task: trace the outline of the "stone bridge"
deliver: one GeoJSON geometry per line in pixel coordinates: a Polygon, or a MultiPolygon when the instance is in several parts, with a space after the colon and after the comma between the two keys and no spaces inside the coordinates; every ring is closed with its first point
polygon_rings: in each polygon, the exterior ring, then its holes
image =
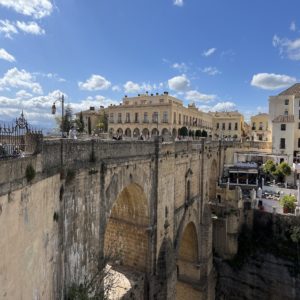
{"type": "Polygon", "coordinates": [[[0,299],[63,299],[69,287],[74,283],[78,283],[90,276],[95,265],[95,255],[119,254],[118,267],[130,273],[138,274],[139,281],[127,293],[127,299],[214,299],[215,282],[212,258],[212,224],[208,201],[216,198],[216,187],[218,179],[222,172],[227,147],[219,142],[193,141],[163,142],[158,138],[154,141],[138,141],[62,140],[44,141],[42,152],[34,156],[13,160],[0,161],[0,299]],[[36,173],[34,179],[29,181],[26,171],[31,164],[36,173]]]}

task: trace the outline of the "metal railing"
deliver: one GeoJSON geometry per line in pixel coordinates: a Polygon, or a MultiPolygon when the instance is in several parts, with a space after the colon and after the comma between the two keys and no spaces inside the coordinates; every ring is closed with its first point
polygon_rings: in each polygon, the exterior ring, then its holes
{"type": "Polygon", "coordinates": [[[0,159],[13,158],[18,157],[22,157],[26,155],[34,153],[39,152],[41,146],[42,138],[42,132],[34,129],[30,127],[22,112],[20,117],[16,119],[15,123],[9,124],[0,124],[0,159]]]}

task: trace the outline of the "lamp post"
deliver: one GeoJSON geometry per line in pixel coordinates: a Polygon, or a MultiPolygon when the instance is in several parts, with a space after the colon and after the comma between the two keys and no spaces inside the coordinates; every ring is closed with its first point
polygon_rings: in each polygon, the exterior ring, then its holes
{"type": "Polygon", "coordinates": [[[62,107],[61,112],[62,112],[61,129],[61,135],[62,139],[64,137],[63,133],[64,125],[63,127],[64,123],[64,96],[63,94],[55,101],[54,102],[52,106],[52,114],[54,115],[56,112],[56,108],[55,103],[59,101],[60,102],[61,102],[62,107]]]}

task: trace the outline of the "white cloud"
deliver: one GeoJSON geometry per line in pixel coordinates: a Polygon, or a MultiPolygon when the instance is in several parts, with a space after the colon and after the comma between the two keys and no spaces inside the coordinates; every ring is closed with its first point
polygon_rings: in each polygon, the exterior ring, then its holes
{"type": "Polygon", "coordinates": [[[188,78],[187,78],[185,74],[184,74],[180,76],[176,76],[168,80],[168,85],[170,89],[180,92],[185,90],[190,86],[190,82],[188,78]]]}
{"type": "Polygon", "coordinates": [[[37,35],[41,35],[45,34],[45,30],[40,27],[36,22],[23,22],[17,21],[16,24],[17,27],[21,30],[26,33],[37,35]]]}
{"type": "Polygon", "coordinates": [[[209,66],[211,67],[207,67],[203,69],[202,68],[202,72],[207,74],[211,76],[218,75],[216,74],[221,74],[221,72],[215,67],[213,67],[209,66]]]}
{"type": "Polygon", "coordinates": [[[300,38],[293,40],[292,40],[285,38],[280,38],[276,35],[274,35],[272,43],[274,47],[279,49],[280,54],[283,56],[285,56],[292,60],[300,60],[300,38]]]}
{"type": "Polygon", "coordinates": [[[120,92],[121,90],[121,89],[118,85],[114,85],[113,87],[112,85],[112,91],[116,92],[120,92]]]}
{"type": "Polygon", "coordinates": [[[0,20],[0,33],[3,33],[6,38],[12,38],[12,34],[17,34],[18,32],[18,31],[14,24],[12,23],[8,20],[0,20]]]}
{"type": "Polygon", "coordinates": [[[124,92],[130,94],[134,94],[149,91],[154,90],[162,86],[160,85],[162,84],[157,85],[155,84],[145,83],[145,82],[141,84],[133,82],[134,81],[128,81],[123,85],[124,89],[124,92]]]}
{"type": "Polygon", "coordinates": [[[45,30],[40,27],[36,22],[19,22],[21,21],[14,22],[7,20],[0,20],[0,33],[3,33],[6,38],[10,38],[11,39],[13,34],[18,34],[20,30],[22,32],[23,32],[27,34],[41,35],[45,34],[45,30]]]}
{"type": "Polygon", "coordinates": [[[292,31],[296,31],[296,25],[295,21],[292,21],[290,25],[290,30],[292,31]]]}
{"type": "Polygon", "coordinates": [[[206,50],[201,54],[206,57],[210,56],[215,53],[215,51],[218,49],[214,48],[210,48],[206,50]]]}
{"type": "Polygon", "coordinates": [[[37,82],[35,80],[34,76],[30,73],[24,70],[25,69],[19,70],[16,68],[12,68],[7,71],[1,79],[0,77],[0,90],[8,90],[11,88],[23,88],[31,90],[34,93],[38,94],[42,94],[43,92],[41,85],[37,82]]]}
{"type": "Polygon", "coordinates": [[[173,0],[173,4],[176,6],[180,6],[179,7],[183,6],[184,3],[183,0],[173,0]]]}
{"type": "Polygon", "coordinates": [[[55,80],[59,82],[66,82],[66,79],[65,79],[61,77],[56,73],[50,73],[52,72],[47,73],[39,72],[35,72],[31,74],[34,74],[32,75],[39,76],[55,80]]]}
{"type": "Polygon", "coordinates": [[[172,65],[172,69],[173,68],[181,72],[187,72],[188,68],[186,64],[184,63],[175,63],[172,65]]]}
{"type": "Polygon", "coordinates": [[[111,85],[111,83],[102,76],[93,74],[91,77],[84,82],[78,82],[78,85],[81,90],[87,90],[91,91],[102,90],[108,89],[111,85]]]}
{"type": "Polygon", "coordinates": [[[10,62],[14,62],[16,61],[14,57],[14,56],[7,52],[5,49],[1,48],[0,49],[0,59],[2,59],[10,62]]]}
{"type": "Polygon", "coordinates": [[[32,97],[32,94],[31,94],[24,90],[20,90],[16,93],[16,97],[19,98],[28,98],[32,97]]]}
{"type": "Polygon", "coordinates": [[[259,73],[252,76],[251,85],[259,88],[269,90],[273,90],[286,87],[291,85],[295,83],[296,82],[296,78],[285,75],[269,73],[259,73]]]}
{"type": "Polygon", "coordinates": [[[201,93],[196,90],[191,90],[187,92],[186,93],[185,98],[190,101],[197,102],[208,102],[216,99],[216,95],[212,95],[206,94],[201,93]]]}
{"type": "Polygon", "coordinates": [[[38,19],[48,16],[52,13],[53,7],[51,0],[0,0],[0,5],[14,10],[18,13],[38,19]]]}
{"type": "Polygon", "coordinates": [[[232,102],[226,101],[227,102],[222,102],[218,103],[210,109],[212,110],[210,111],[232,111],[236,109],[236,104],[232,102]]]}

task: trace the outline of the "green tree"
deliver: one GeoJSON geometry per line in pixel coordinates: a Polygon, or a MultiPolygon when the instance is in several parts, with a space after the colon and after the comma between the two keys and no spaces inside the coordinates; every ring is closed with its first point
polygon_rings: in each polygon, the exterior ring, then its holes
{"type": "Polygon", "coordinates": [[[64,132],[69,132],[70,128],[72,127],[73,123],[72,118],[73,120],[73,115],[72,108],[70,104],[68,104],[66,108],[62,124],[62,126],[61,130],[64,132]]]}
{"type": "Polygon", "coordinates": [[[79,117],[79,119],[76,119],[76,124],[78,132],[83,132],[84,130],[84,124],[82,111],[81,110],[79,117]]]}
{"type": "Polygon", "coordinates": [[[207,131],[203,129],[202,132],[202,137],[207,137],[208,136],[207,131]]]}
{"type": "Polygon", "coordinates": [[[197,129],[195,133],[196,138],[197,137],[201,137],[202,135],[202,134],[201,130],[197,129]]]}
{"type": "Polygon", "coordinates": [[[103,112],[104,113],[100,114],[99,119],[97,125],[97,129],[98,127],[101,131],[106,132],[108,131],[108,116],[107,114],[103,112]]]}
{"type": "Polygon", "coordinates": [[[91,124],[91,120],[89,116],[88,119],[88,133],[90,136],[92,131],[91,124]]]}
{"type": "Polygon", "coordinates": [[[185,127],[181,127],[179,130],[179,135],[184,137],[187,136],[188,136],[188,129],[184,126],[185,127]]]}
{"type": "Polygon", "coordinates": [[[273,176],[273,174],[276,170],[276,166],[272,160],[267,160],[265,164],[263,166],[263,170],[266,175],[269,179],[273,176]]]}
{"type": "Polygon", "coordinates": [[[289,165],[285,162],[281,162],[276,168],[276,169],[273,173],[274,176],[276,176],[277,180],[281,182],[284,182],[285,178],[291,174],[291,169],[289,165]]]}

